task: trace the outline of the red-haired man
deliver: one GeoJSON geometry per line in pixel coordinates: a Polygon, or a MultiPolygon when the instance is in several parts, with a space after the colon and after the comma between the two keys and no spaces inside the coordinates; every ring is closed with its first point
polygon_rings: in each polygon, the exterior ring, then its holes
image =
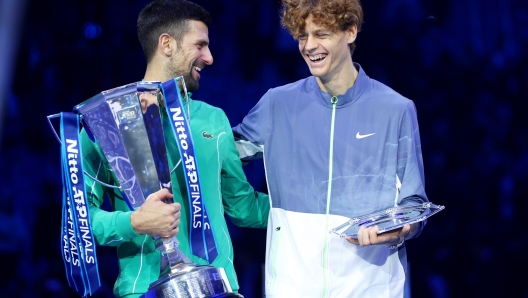
{"type": "Polygon", "coordinates": [[[363,19],[362,7],[358,0],[283,0],[282,23],[298,42],[300,53],[306,62],[312,76],[290,84],[269,90],[234,131],[251,142],[259,144],[263,152],[271,203],[271,213],[269,218],[266,263],[266,297],[402,297],[404,293],[406,262],[404,240],[417,236],[423,228],[421,224],[407,225],[403,228],[380,234],[377,227],[361,228],[357,239],[332,237],[328,230],[345,222],[348,218],[363,215],[391,207],[426,202],[421,147],[415,106],[412,102],[381,83],[369,78],[359,64],[352,61],[355,40],[363,19]]]}

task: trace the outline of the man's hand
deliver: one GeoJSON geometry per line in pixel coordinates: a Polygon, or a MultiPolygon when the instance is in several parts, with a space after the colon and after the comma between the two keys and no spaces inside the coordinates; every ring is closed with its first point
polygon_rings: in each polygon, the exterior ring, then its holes
{"type": "Polygon", "coordinates": [[[406,239],[411,238],[416,232],[418,223],[410,225],[405,225],[404,227],[386,232],[384,233],[378,234],[379,229],[378,226],[371,227],[367,228],[361,226],[358,232],[358,238],[356,239],[347,236],[345,238],[348,242],[353,244],[362,246],[375,245],[384,245],[389,246],[396,245],[402,243],[406,239]]]}
{"type": "Polygon", "coordinates": [[[140,208],[132,212],[130,219],[133,229],[140,234],[147,234],[152,236],[171,237],[175,235],[179,232],[180,214],[181,205],[177,203],[165,204],[163,200],[172,198],[173,196],[167,189],[163,189],[150,195],[140,208]]]}

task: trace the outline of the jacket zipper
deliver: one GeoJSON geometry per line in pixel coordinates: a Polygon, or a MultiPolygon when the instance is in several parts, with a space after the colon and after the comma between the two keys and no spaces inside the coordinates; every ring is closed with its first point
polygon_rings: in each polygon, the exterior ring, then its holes
{"type": "MultiPolygon", "coordinates": [[[[271,243],[271,247],[269,251],[270,254],[272,259],[271,264],[270,275],[272,276],[271,281],[272,279],[270,288],[274,291],[277,279],[277,264],[278,262],[277,249],[280,237],[280,226],[274,228],[274,230],[270,231],[271,237],[272,238],[271,243]]],[[[263,158],[264,168],[266,176],[266,182],[269,190],[269,186],[267,177],[267,173],[266,160],[264,152],[263,153],[263,158]]],[[[270,216],[273,216],[272,210],[271,196],[270,199],[270,216]]],[[[274,222],[273,219],[269,222],[274,222]]],[[[273,229],[273,225],[271,228],[273,229]]],[[[264,286],[267,287],[267,285],[264,286]]]]}
{"type": "Polygon", "coordinates": [[[329,170],[329,174],[327,195],[325,223],[325,231],[323,254],[323,297],[327,297],[328,284],[327,277],[328,243],[329,227],[329,216],[331,196],[332,187],[333,167],[333,153],[334,133],[335,117],[336,111],[336,107],[338,100],[337,96],[332,96],[331,100],[332,106],[332,111],[331,130],[330,135],[329,170]]]}

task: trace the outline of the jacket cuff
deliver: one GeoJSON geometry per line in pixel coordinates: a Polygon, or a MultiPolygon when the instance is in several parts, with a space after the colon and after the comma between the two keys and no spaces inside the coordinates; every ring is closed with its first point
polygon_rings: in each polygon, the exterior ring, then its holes
{"type": "Polygon", "coordinates": [[[139,236],[139,234],[135,232],[131,224],[130,218],[132,211],[128,211],[130,212],[119,212],[116,217],[116,230],[118,235],[123,238],[123,240],[127,241],[138,236],[139,236]]]}

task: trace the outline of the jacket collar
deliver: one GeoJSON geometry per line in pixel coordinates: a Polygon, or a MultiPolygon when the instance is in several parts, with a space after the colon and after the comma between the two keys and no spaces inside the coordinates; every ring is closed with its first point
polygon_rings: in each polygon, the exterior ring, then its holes
{"type": "MultiPolygon", "coordinates": [[[[338,95],[337,108],[344,107],[358,100],[368,86],[369,77],[365,73],[361,66],[357,63],[354,63],[354,65],[358,71],[358,75],[356,80],[353,86],[346,91],[345,94],[338,95]]],[[[312,91],[320,102],[324,105],[328,107],[332,107],[331,99],[332,95],[328,93],[321,90],[318,85],[315,76],[311,76],[309,79],[313,89],[312,91]]]]}

